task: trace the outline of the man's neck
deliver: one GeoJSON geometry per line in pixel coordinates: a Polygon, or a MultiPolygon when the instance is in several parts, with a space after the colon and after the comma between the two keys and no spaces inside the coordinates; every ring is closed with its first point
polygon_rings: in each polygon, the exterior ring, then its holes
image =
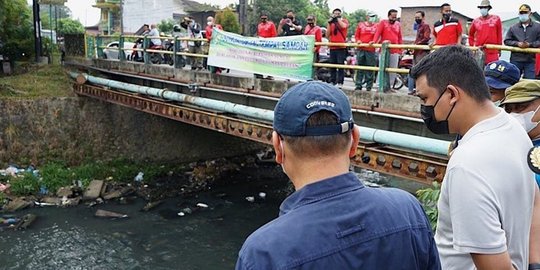
{"type": "Polygon", "coordinates": [[[463,104],[464,106],[471,107],[475,106],[479,108],[474,114],[467,113],[467,115],[463,115],[462,117],[458,116],[458,118],[461,118],[460,124],[461,124],[457,131],[457,133],[463,136],[473,127],[477,124],[485,120],[493,117],[497,115],[500,111],[500,110],[496,108],[490,100],[487,100],[480,104],[474,102],[474,104],[463,104]]]}
{"type": "Polygon", "coordinates": [[[299,160],[289,165],[291,169],[289,167],[285,168],[287,170],[287,174],[295,187],[295,190],[299,190],[305,186],[326,179],[347,173],[349,172],[350,160],[347,158],[341,158],[327,158],[307,161],[303,160],[299,160]]]}

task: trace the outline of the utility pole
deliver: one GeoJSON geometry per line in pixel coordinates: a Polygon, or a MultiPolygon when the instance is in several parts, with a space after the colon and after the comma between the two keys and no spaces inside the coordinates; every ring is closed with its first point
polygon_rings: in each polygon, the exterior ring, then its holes
{"type": "Polygon", "coordinates": [[[40,18],[39,11],[39,5],[38,0],[33,0],[33,17],[34,31],[34,35],[35,43],[34,41],[35,49],[35,61],[39,63],[40,56],[42,55],[41,34],[40,18]]]}
{"type": "Polygon", "coordinates": [[[239,0],[239,20],[241,27],[241,31],[242,35],[246,35],[247,29],[246,24],[247,26],[247,16],[246,1],[248,0],[239,0]]]}

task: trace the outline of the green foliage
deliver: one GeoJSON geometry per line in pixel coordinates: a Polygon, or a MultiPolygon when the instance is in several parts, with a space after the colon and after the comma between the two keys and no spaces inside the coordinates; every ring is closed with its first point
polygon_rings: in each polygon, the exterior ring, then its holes
{"type": "Polygon", "coordinates": [[[236,33],[240,33],[240,26],[238,20],[236,16],[232,10],[228,8],[227,8],[222,11],[219,11],[216,15],[216,24],[220,24],[223,28],[226,31],[236,33]]]}
{"type": "Polygon", "coordinates": [[[438,182],[434,181],[431,188],[422,189],[417,191],[417,195],[418,199],[422,204],[430,222],[432,227],[433,231],[435,231],[437,226],[438,211],[437,204],[440,194],[440,185],[438,182]]]}
{"type": "Polygon", "coordinates": [[[170,34],[173,30],[174,24],[175,26],[175,22],[174,20],[169,18],[170,19],[165,19],[160,22],[157,26],[158,29],[160,33],[170,34]]]}
{"type": "Polygon", "coordinates": [[[21,196],[33,195],[39,191],[39,179],[30,172],[26,172],[21,175],[16,177],[11,177],[10,183],[11,185],[11,191],[14,195],[21,196]]]}
{"type": "Polygon", "coordinates": [[[33,46],[32,13],[25,0],[0,0],[0,54],[9,57],[12,62],[22,59],[29,58],[33,53],[33,46]]]}
{"type": "Polygon", "coordinates": [[[59,35],[70,34],[83,34],[85,31],[84,27],[81,23],[80,21],[69,18],[65,18],[58,20],[58,27],[57,31],[59,35]]]}
{"type": "Polygon", "coordinates": [[[50,163],[41,168],[40,173],[41,171],[42,181],[43,185],[51,192],[55,192],[61,187],[67,186],[71,185],[73,181],[76,177],[73,172],[62,163],[54,162],[56,163],[50,163]]]}

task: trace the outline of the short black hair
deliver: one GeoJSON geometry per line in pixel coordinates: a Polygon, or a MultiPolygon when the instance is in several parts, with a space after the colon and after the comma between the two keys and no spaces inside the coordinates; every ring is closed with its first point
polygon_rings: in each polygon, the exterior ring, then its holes
{"type": "Polygon", "coordinates": [[[144,24],[143,27],[145,26],[149,28],[149,24],[144,24]]]}
{"type": "Polygon", "coordinates": [[[451,6],[450,4],[446,3],[445,3],[441,5],[440,9],[442,10],[444,7],[451,6]]]}
{"type": "Polygon", "coordinates": [[[477,101],[480,102],[491,99],[489,89],[486,83],[483,71],[474,58],[472,51],[460,45],[453,45],[441,48],[423,58],[420,62],[411,69],[410,76],[415,80],[424,75],[426,76],[427,84],[431,87],[438,89],[439,93],[445,92],[447,85],[452,85],[457,86],[477,101]]]}
{"type": "Polygon", "coordinates": [[[286,14],[287,13],[292,13],[290,12],[295,13],[294,10],[291,9],[287,10],[286,14]]]}
{"type": "Polygon", "coordinates": [[[397,13],[398,11],[394,9],[390,9],[388,12],[387,16],[390,16],[392,12],[393,13],[397,13]]]}
{"type": "Polygon", "coordinates": [[[416,13],[420,13],[423,19],[425,16],[425,12],[420,10],[418,11],[416,11],[416,13]]]}
{"type": "Polygon", "coordinates": [[[331,12],[334,13],[335,11],[339,11],[341,14],[342,10],[338,8],[336,8],[331,12]]]}
{"type": "Polygon", "coordinates": [[[262,11],[261,10],[260,15],[259,17],[266,16],[268,17],[268,12],[266,11],[262,11]]]}

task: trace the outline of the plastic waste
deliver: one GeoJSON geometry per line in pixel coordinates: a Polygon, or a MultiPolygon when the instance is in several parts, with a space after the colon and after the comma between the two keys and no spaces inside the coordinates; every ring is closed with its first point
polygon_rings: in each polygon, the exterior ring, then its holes
{"type": "Polygon", "coordinates": [[[0,192],[3,192],[10,188],[10,184],[4,184],[0,183],[0,192]]]}
{"type": "Polygon", "coordinates": [[[245,198],[248,202],[254,202],[255,200],[256,199],[252,196],[249,196],[245,198]]]}
{"type": "Polygon", "coordinates": [[[258,194],[259,198],[264,199],[266,198],[266,193],[262,192],[261,192],[258,194]]]}
{"type": "Polygon", "coordinates": [[[185,216],[185,213],[184,212],[180,212],[179,211],[178,216],[185,216]]]}
{"type": "Polygon", "coordinates": [[[140,172],[135,176],[134,181],[139,182],[143,181],[144,177],[144,173],[142,172],[140,172]]]}
{"type": "Polygon", "coordinates": [[[201,203],[197,203],[196,206],[202,208],[208,208],[209,206],[207,204],[201,203]]]}
{"type": "Polygon", "coordinates": [[[40,188],[40,189],[39,193],[43,195],[49,194],[48,193],[48,189],[44,186],[42,185],[40,188]]]}
{"type": "Polygon", "coordinates": [[[10,165],[5,171],[6,175],[16,176],[16,175],[19,171],[19,169],[14,166],[10,165]]]}

